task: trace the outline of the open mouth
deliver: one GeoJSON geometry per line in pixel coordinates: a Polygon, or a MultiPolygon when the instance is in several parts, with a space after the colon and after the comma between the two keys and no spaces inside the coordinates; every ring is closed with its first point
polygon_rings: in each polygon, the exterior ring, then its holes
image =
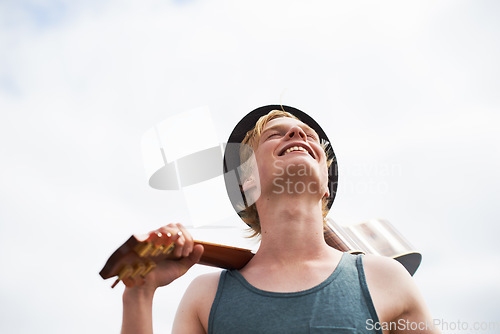
{"type": "Polygon", "coordinates": [[[279,156],[283,156],[289,153],[294,152],[301,152],[306,153],[315,158],[315,157],[311,149],[308,147],[304,145],[297,143],[292,143],[292,144],[285,146],[285,148],[280,152],[279,156]]]}

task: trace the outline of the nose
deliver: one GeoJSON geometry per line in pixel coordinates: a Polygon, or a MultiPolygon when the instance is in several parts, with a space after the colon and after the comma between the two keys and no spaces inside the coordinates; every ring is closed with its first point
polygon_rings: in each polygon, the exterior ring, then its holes
{"type": "Polygon", "coordinates": [[[298,137],[304,140],[307,140],[307,136],[306,134],[301,127],[297,126],[294,126],[290,128],[286,135],[287,139],[293,139],[294,137],[298,137]]]}

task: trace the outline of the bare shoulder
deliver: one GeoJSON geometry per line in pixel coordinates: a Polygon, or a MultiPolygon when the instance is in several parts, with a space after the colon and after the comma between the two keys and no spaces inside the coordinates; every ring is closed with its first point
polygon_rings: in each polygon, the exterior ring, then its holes
{"type": "Polygon", "coordinates": [[[220,276],[220,272],[212,273],[201,275],[193,280],[187,289],[182,299],[177,311],[173,327],[173,333],[206,333],[208,326],[208,320],[211,307],[217,291],[220,276]]]}
{"type": "MultiPolygon", "coordinates": [[[[380,322],[384,323],[395,322],[402,320],[419,323],[432,323],[431,315],[419,290],[413,279],[404,267],[397,261],[387,257],[371,255],[366,255],[363,259],[363,263],[367,284],[380,322]]],[[[436,333],[428,328],[419,333],[436,333]]]]}
{"type": "MultiPolygon", "coordinates": [[[[380,288],[385,286],[394,288],[396,283],[396,287],[402,288],[408,284],[412,286],[412,278],[402,264],[395,260],[394,259],[382,256],[370,255],[365,255],[363,258],[363,265],[368,284],[380,288]]],[[[411,288],[409,285],[407,288],[411,288]]]]}
{"type": "Polygon", "coordinates": [[[209,298],[212,294],[214,298],[217,289],[220,276],[221,272],[213,272],[215,273],[210,273],[198,276],[191,283],[186,291],[185,297],[194,293],[198,302],[201,297],[206,297],[208,294],[209,298]]]}

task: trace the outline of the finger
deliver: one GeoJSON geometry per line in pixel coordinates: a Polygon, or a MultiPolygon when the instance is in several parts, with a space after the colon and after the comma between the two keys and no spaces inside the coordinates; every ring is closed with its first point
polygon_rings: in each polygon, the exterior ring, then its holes
{"type": "Polygon", "coordinates": [[[148,241],[152,243],[156,246],[166,243],[164,242],[172,235],[172,231],[178,231],[176,230],[178,229],[170,227],[164,226],[160,228],[149,233],[148,241]]]}
{"type": "Polygon", "coordinates": [[[165,226],[157,230],[157,237],[159,232],[159,244],[166,246],[169,246],[173,241],[174,243],[173,235],[177,233],[178,231],[179,230],[175,227],[165,226]]]}
{"type": "Polygon", "coordinates": [[[204,248],[203,245],[199,244],[194,246],[193,251],[190,255],[189,258],[193,263],[194,264],[199,262],[204,252],[204,248]]]}
{"type": "Polygon", "coordinates": [[[156,235],[158,238],[159,244],[161,244],[165,246],[168,246],[179,238],[178,232],[180,231],[176,224],[171,224],[164,226],[159,229],[155,231],[156,235]]]}
{"type": "Polygon", "coordinates": [[[155,231],[151,232],[149,240],[151,242],[156,246],[158,246],[166,243],[166,239],[167,240],[171,237],[171,233],[168,230],[164,229],[160,229],[155,231]]]}
{"type": "Polygon", "coordinates": [[[204,251],[204,249],[202,245],[198,244],[194,246],[193,250],[189,255],[189,256],[182,259],[180,261],[185,270],[183,271],[185,272],[195,264],[199,262],[204,251]]]}
{"type": "Polygon", "coordinates": [[[177,226],[182,234],[184,238],[184,243],[182,251],[182,256],[185,257],[189,256],[189,254],[193,251],[194,243],[193,239],[190,233],[186,230],[182,224],[177,224],[177,226]]]}
{"type": "Polygon", "coordinates": [[[173,237],[175,241],[175,247],[173,253],[174,257],[178,258],[182,257],[184,245],[185,245],[185,238],[182,232],[182,231],[179,230],[173,237]]]}

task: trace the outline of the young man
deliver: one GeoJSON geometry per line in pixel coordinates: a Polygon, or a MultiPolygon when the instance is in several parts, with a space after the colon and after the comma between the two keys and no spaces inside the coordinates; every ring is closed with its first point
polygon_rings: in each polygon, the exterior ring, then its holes
{"type": "MultiPolygon", "coordinates": [[[[432,327],[432,320],[423,300],[409,274],[399,263],[391,259],[377,256],[357,256],[341,252],[327,245],[323,235],[323,220],[333,198],[336,185],[332,186],[328,165],[330,161],[318,132],[324,133],[314,121],[307,124],[293,116],[302,112],[290,107],[269,106],[254,110],[253,115],[277,109],[259,119],[257,126],[248,133],[243,141],[253,149],[257,166],[252,170],[243,171],[242,191],[247,195],[248,207],[240,214],[256,233],[261,235],[261,245],[252,260],[242,269],[204,275],[197,278],[191,283],[179,306],[173,328],[174,333],[381,333],[438,333],[432,327]]],[[[192,238],[182,225],[170,224],[152,233],[159,241],[166,238],[175,238],[177,260],[163,262],[143,280],[124,280],[126,287],[123,297],[124,308],[122,333],[152,333],[152,301],[156,288],[168,284],[183,274],[200,259],[203,249],[200,245],[194,246],[192,238]]]]}

